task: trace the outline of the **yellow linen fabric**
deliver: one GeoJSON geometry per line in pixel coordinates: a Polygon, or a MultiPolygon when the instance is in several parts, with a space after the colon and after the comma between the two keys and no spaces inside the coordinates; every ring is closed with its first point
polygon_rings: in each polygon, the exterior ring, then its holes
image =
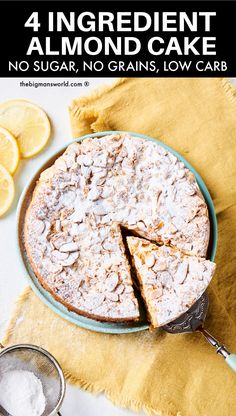
{"type": "MultiPolygon", "coordinates": [[[[214,201],[218,218],[219,236],[216,261],[217,270],[209,289],[210,307],[205,326],[230,349],[236,353],[236,191],[235,187],[236,169],[236,98],[234,89],[223,79],[147,79],[133,78],[120,80],[111,87],[103,89],[89,97],[81,98],[73,102],[70,108],[71,124],[74,138],[93,131],[116,130],[124,130],[142,133],[158,139],[169,145],[183,155],[198,171],[208,186],[214,201]]],[[[236,375],[203,339],[200,334],[170,335],[160,331],[139,333],[126,335],[106,335],[92,332],[76,327],[57,316],[36,297],[31,290],[27,289],[20,299],[3,343],[8,344],[27,342],[38,344],[49,350],[59,360],[69,381],[93,392],[103,392],[118,405],[138,410],[142,408],[161,416],[231,416],[236,414],[236,375]]]]}

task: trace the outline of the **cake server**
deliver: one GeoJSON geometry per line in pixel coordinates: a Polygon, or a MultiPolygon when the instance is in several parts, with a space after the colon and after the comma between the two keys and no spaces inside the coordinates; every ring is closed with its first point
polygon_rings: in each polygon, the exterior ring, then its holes
{"type": "Polygon", "coordinates": [[[226,362],[232,370],[236,372],[236,355],[229,352],[227,348],[222,344],[205,329],[204,328],[204,322],[208,311],[209,301],[206,291],[197,302],[185,313],[175,320],[162,327],[162,329],[169,333],[173,334],[184,333],[189,333],[199,331],[205,338],[216,350],[216,352],[224,357],[226,362]]]}

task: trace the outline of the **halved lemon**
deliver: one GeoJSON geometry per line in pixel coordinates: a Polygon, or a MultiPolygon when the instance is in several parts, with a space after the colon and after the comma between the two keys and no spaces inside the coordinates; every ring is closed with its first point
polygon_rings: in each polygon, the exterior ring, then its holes
{"type": "Polygon", "coordinates": [[[4,166],[8,171],[10,174],[14,174],[17,168],[19,161],[19,150],[17,142],[13,135],[7,130],[1,127],[0,128],[0,164],[4,166]]]}
{"type": "Polygon", "coordinates": [[[11,100],[0,104],[0,125],[11,132],[16,139],[20,150],[21,157],[26,158],[32,157],[39,153],[46,145],[50,136],[51,130],[50,122],[46,114],[42,109],[28,101],[22,100],[11,100]]]}
{"type": "Polygon", "coordinates": [[[10,207],[12,203],[14,198],[15,192],[14,182],[12,177],[3,165],[0,165],[0,216],[1,216],[6,213],[6,212],[10,207]]]}

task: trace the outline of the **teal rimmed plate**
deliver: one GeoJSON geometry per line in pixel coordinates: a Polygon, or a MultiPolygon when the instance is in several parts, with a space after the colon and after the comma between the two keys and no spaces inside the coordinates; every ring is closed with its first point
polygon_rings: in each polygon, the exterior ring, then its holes
{"type": "MultiPolygon", "coordinates": [[[[24,222],[24,216],[28,205],[31,199],[32,192],[41,172],[51,165],[64,151],[68,145],[76,141],[75,139],[66,144],[61,148],[46,161],[30,180],[28,184],[25,188],[19,200],[17,211],[17,245],[23,272],[26,276],[30,285],[39,298],[51,309],[63,318],[81,327],[94,331],[113,334],[130,333],[144,330],[148,328],[148,324],[144,323],[125,324],[117,323],[111,323],[99,322],[79,315],[70,311],[60,303],[55,300],[40,284],[33,271],[27,258],[22,242],[22,226],[24,222]]],[[[179,154],[170,147],[155,139],[136,133],[120,131],[107,131],[83,136],[77,139],[78,142],[90,137],[99,137],[119,133],[128,133],[135,137],[142,138],[156,143],[175,154],[179,160],[183,162],[194,175],[208,206],[211,228],[209,248],[207,257],[211,260],[214,260],[216,251],[217,241],[217,222],[213,202],[209,192],[203,180],[193,167],[179,154]]]]}

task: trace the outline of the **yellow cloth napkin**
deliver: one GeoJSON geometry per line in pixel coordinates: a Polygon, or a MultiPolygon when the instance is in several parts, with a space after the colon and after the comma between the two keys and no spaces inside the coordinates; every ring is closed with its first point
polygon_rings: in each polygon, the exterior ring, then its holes
{"type": "MultiPolygon", "coordinates": [[[[236,167],[236,100],[235,91],[225,80],[219,79],[121,79],[110,88],[105,88],[89,97],[81,98],[73,102],[70,108],[71,122],[74,136],[101,130],[125,130],[143,133],[161,140],[181,153],[198,171],[205,181],[213,197],[217,213],[219,229],[219,238],[216,262],[217,272],[209,289],[210,299],[210,309],[206,324],[210,331],[236,353],[236,283],[235,279],[236,263],[236,191],[235,187],[236,167]]],[[[236,375],[203,339],[200,334],[170,335],[160,331],[139,333],[126,335],[104,335],[87,331],[70,324],[56,315],[39,300],[29,288],[20,299],[3,343],[10,344],[24,342],[39,344],[54,354],[61,364],[68,379],[93,392],[103,392],[117,404],[134,409],[143,409],[161,416],[232,416],[236,414],[236,375]]]]}

